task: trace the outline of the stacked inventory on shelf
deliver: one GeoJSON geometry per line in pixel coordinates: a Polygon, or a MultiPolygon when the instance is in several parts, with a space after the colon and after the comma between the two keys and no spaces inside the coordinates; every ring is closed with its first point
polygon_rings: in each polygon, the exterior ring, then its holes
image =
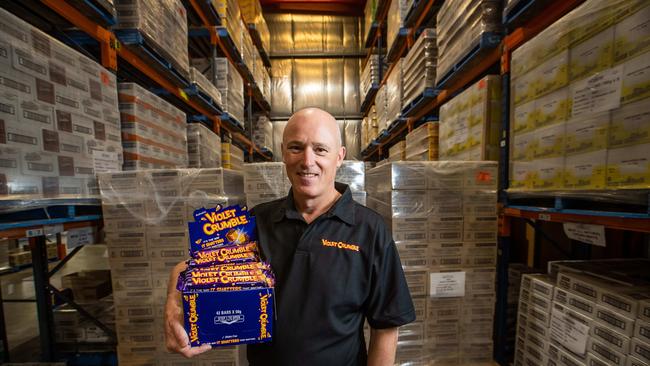
{"type": "Polygon", "coordinates": [[[220,19],[222,27],[225,27],[237,50],[241,51],[242,46],[241,43],[241,36],[244,30],[242,27],[243,26],[242,17],[240,6],[238,0],[217,0],[212,2],[216,9],[220,19]]]}
{"type": "MultiPolygon", "coordinates": [[[[165,345],[163,317],[169,277],[174,266],[188,258],[188,239],[187,222],[193,220],[193,210],[205,207],[213,207],[219,204],[226,205],[243,204],[245,200],[243,189],[243,174],[225,169],[175,169],[171,170],[147,170],[118,173],[99,174],[104,220],[115,307],[115,319],[118,341],[117,351],[120,365],[140,365],[185,360],[181,355],[167,353],[165,345]]],[[[234,363],[237,358],[237,351],[233,349],[212,351],[200,358],[207,365],[207,360],[223,359],[234,363]]]]}
{"type": "Polygon", "coordinates": [[[348,185],[351,191],[353,200],[363,205],[366,205],[365,176],[365,162],[349,160],[344,160],[341,165],[337,170],[335,181],[348,185]]]}
{"type": "Polygon", "coordinates": [[[79,198],[98,195],[95,174],[96,169],[113,169],[119,171],[121,167],[122,153],[116,79],[114,75],[94,62],[0,8],[2,23],[0,30],[0,117],[0,197],[13,200],[49,197],[79,198]],[[112,163],[107,166],[97,165],[100,160],[112,163]]]}
{"type": "Polygon", "coordinates": [[[498,151],[499,130],[501,119],[501,80],[499,76],[489,75],[483,78],[440,107],[439,147],[441,160],[498,160],[498,151]]]}
{"type": "Polygon", "coordinates": [[[436,28],[425,28],[417,40],[404,58],[403,71],[404,78],[403,85],[403,93],[404,107],[412,102],[428,88],[434,88],[436,80],[437,53],[436,36],[436,28]]]}
{"type": "Polygon", "coordinates": [[[362,42],[368,39],[368,35],[372,28],[372,24],[376,19],[377,13],[378,0],[369,0],[365,2],[364,13],[364,25],[363,29],[364,34],[363,35],[362,42]]]}
{"type": "Polygon", "coordinates": [[[370,109],[367,116],[363,118],[362,122],[361,141],[361,146],[364,148],[368,146],[372,140],[374,140],[377,136],[379,131],[376,110],[374,103],[370,109]]]}
{"type": "Polygon", "coordinates": [[[189,123],[187,127],[188,165],[191,168],[220,168],[222,163],[221,154],[221,138],[205,126],[199,123],[189,123]]]}
{"type": "Polygon", "coordinates": [[[271,79],[269,74],[258,51],[256,49],[254,53],[253,69],[251,70],[255,84],[259,87],[261,93],[265,101],[271,101],[271,79]]]}
{"type": "Polygon", "coordinates": [[[390,123],[388,113],[388,101],[389,97],[387,93],[387,87],[385,83],[378,90],[375,97],[375,106],[377,122],[378,130],[380,132],[388,127],[389,123],[390,123]]]}
{"type": "Polygon", "coordinates": [[[389,76],[388,77],[385,85],[387,101],[387,106],[386,110],[387,118],[387,123],[389,124],[401,117],[401,112],[403,105],[403,59],[401,58],[395,62],[395,64],[389,76]]]}
{"type": "Polygon", "coordinates": [[[209,96],[216,103],[219,108],[221,108],[222,104],[221,94],[218,88],[210,81],[198,70],[194,67],[190,67],[190,78],[189,80],[191,84],[194,84],[199,91],[209,96]]]}
{"type": "Polygon", "coordinates": [[[261,4],[259,0],[242,0],[238,1],[242,16],[245,22],[250,25],[253,24],[260,37],[263,49],[268,53],[270,49],[270,34],[268,26],[262,12],[261,4]]]}
{"type": "Polygon", "coordinates": [[[286,174],[284,162],[268,162],[266,163],[248,163],[244,164],[243,169],[245,181],[245,188],[247,207],[250,209],[261,203],[272,201],[286,196],[289,191],[291,184],[286,174]]]}
{"type": "Polygon", "coordinates": [[[361,100],[365,100],[368,94],[373,86],[377,87],[381,80],[381,75],[383,75],[383,64],[380,55],[376,54],[369,55],[369,57],[360,77],[360,86],[361,100]]]}
{"type": "MultiPolygon", "coordinates": [[[[241,34],[241,47],[240,51],[242,60],[247,69],[252,72],[254,69],[254,65],[255,59],[260,59],[259,52],[255,46],[249,32],[245,30],[241,34]]],[[[247,29],[243,19],[240,20],[242,29],[247,29]]]]}
{"type": "Polygon", "coordinates": [[[388,160],[392,162],[399,161],[403,161],[407,160],[406,157],[406,142],[407,141],[403,140],[396,143],[392,146],[389,149],[389,155],[388,160]]]}
{"type": "Polygon", "coordinates": [[[236,146],[231,143],[227,143],[223,142],[221,146],[222,165],[224,168],[231,169],[239,171],[243,171],[244,159],[244,151],[240,148],[236,146]]]}
{"type": "Polygon", "coordinates": [[[437,122],[428,122],[423,124],[406,135],[405,142],[404,160],[415,161],[434,161],[438,160],[439,150],[438,151],[439,123],[437,122]]]}
{"type": "Polygon", "coordinates": [[[366,188],[368,192],[368,206],[382,215],[390,227],[397,246],[416,310],[416,322],[400,327],[397,356],[397,364],[421,363],[453,365],[492,361],[492,330],[496,293],[497,221],[496,190],[497,162],[394,162],[381,165],[366,172],[366,188]]]}
{"type": "Polygon", "coordinates": [[[649,77],[646,71],[650,65],[649,33],[645,24],[650,14],[650,6],[647,2],[628,0],[607,1],[588,0],[512,53],[511,91],[512,99],[510,188],[517,190],[560,190],[634,188],[650,188],[650,132],[647,116],[650,111],[649,77]]]}
{"type": "Polygon", "coordinates": [[[343,139],[343,143],[346,148],[346,153],[345,160],[360,160],[361,158],[360,154],[361,150],[361,138],[362,120],[344,120],[343,139]]]}
{"type": "MultiPolygon", "coordinates": [[[[62,288],[71,289],[76,303],[82,305],[84,310],[110,329],[115,330],[115,316],[112,296],[110,296],[110,271],[81,271],[62,277],[62,288]],[[101,272],[105,278],[100,279],[96,275],[101,272]],[[82,296],[83,300],[78,299],[79,294],[87,294],[82,296]],[[105,295],[101,297],[96,296],[87,296],[89,295],[105,295]]],[[[53,319],[55,338],[62,343],[104,343],[110,340],[109,336],[100,328],[86,318],[76,309],[66,304],[53,310],[53,319]]]]}
{"type": "Polygon", "coordinates": [[[460,61],[464,58],[471,49],[480,45],[482,36],[487,33],[498,33],[502,31],[501,18],[501,6],[500,1],[488,0],[450,0],[443,3],[437,15],[437,45],[439,57],[437,64],[436,79],[437,84],[460,61]]]}
{"type": "MultiPolygon", "coordinates": [[[[509,263],[508,268],[507,309],[506,328],[507,332],[506,337],[506,347],[509,354],[514,355],[517,337],[517,333],[523,334],[522,345],[525,338],[525,329],[519,331],[518,324],[525,327],[525,321],[528,315],[526,312],[527,308],[521,313],[518,312],[519,302],[521,291],[522,275],[532,273],[539,273],[539,271],[520,263],[509,263]],[[523,316],[522,321],[518,321],[519,315],[523,316]]],[[[524,359],[524,348],[521,348],[517,355],[520,361],[524,359]]],[[[524,290],[528,294],[530,289],[524,290]]]]}
{"type": "Polygon", "coordinates": [[[647,365],[650,361],[650,286],[648,279],[650,264],[646,259],[635,260],[573,261],[552,263],[551,267],[556,279],[546,275],[522,275],[517,332],[515,365],[546,364],[547,360],[571,365],[647,365]]]}
{"type": "Polygon", "coordinates": [[[113,29],[124,31],[137,31],[145,40],[147,45],[153,49],[171,63],[185,77],[189,77],[188,36],[187,15],[184,6],[180,0],[139,0],[127,1],[121,0],[116,2],[118,24],[113,29]]]}
{"type": "Polygon", "coordinates": [[[231,116],[243,127],[244,119],[244,84],[243,79],[234,65],[226,57],[217,57],[210,59],[192,59],[192,65],[202,72],[220,90],[223,110],[231,116]],[[214,66],[215,70],[211,70],[214,66]]]}
{"type": "Polygon", "coordinates": [[[257,146],[266,148],[270,150],[273,146],[273,125],[269,118],[264,114],[253,114],[251,122],[246,124],[246,128],[250,135],[252,140],[257,146]]]}
{"type": "Polygon", "coordinates": [[[124,154],[123,170],[177,168],[186,168],[188,163],[186,115],[172,105],[135,83],[118,83],[118,94],[124,154]]]}
{"type": "Polygon", "coordinates": [[[387,31],[386,38],[387,50],[390,51],[397,38],[400,31],[404,26],[404,21],[408,11],[407,2],[406,0],[390,0],[390,4],[387,16],[387,31]]]}

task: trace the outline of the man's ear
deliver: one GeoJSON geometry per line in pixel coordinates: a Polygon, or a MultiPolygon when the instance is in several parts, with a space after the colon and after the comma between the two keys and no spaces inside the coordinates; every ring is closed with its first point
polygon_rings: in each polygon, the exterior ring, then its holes
{"type": "Polygon", "coordinates": [[[341,146],[337,155],[337,167],[339,167],[342,165],[342,161],[343,161],[346,155],[346,150],[345,146],[341,146]]]}

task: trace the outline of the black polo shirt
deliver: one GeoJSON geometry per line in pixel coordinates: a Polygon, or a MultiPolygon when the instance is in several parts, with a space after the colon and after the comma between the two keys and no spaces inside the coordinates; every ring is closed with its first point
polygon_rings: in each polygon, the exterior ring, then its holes
{"type": "Polygon", "coordinates": [[[336,183],[336,188],[342,195],[329,211],[307,224],[296,209],[291,191],[286,198],[258,205],[253,210],[257,218],[259,242],[263,257],[270,262],[276,276],[276,320],[272,343],[247,346],[250,365],[296,365],[325,366],[365,365],[367,357],[363,332],[363,322],[366,317],[371,327],[379,329],[400,326],[415,320],[414,309],[395,244],[382,218],[375,212],[355,202],[347,185],[336,183]]]}

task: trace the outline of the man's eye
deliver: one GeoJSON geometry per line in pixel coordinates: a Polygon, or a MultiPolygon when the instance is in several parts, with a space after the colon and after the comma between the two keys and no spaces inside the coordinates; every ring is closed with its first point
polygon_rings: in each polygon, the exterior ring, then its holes
{"type": "Polygon", "coordinates": [[[315,152],[319,154],[323,154],[327,153],[327,150],[323,148],[317,148],[316,147],[315,152]]]}
{"type": "Polygon", "coordinates": [[[288,147],[288,150],[292,152],[299,152],[300,150],[300,148],[296,146],[292,146],[288,147]]]}

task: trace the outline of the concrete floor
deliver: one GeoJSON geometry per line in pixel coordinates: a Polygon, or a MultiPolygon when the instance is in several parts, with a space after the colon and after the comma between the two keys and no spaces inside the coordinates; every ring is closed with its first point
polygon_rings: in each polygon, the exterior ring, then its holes
{"type": "MultiPolygon", "coordinates": [[[[39,361],[38,321],[35,302],[4,302],[4,311],[11,362],[32,362],[39,361]]],[[[59,288],[61,283],[61,276],[70,273],[82,270],[95,269],[109,269],[107,249],[105,245],[95,244],[83,247],[51,280],[51,283],[59,288]]],[[[0,282],[2,289],[2,296],[4,300],[35,300],[32,269],[28,268],[20,272],[8,274],[0,277],[0,282]]],[[[54,267],[57,263],[53,263],[49,266],[54,267]]]]}

